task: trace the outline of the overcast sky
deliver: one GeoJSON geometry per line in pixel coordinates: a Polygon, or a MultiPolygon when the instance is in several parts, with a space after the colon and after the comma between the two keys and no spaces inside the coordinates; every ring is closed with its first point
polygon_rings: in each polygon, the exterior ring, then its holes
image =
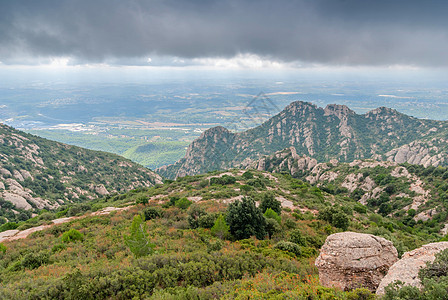
{"type": "Polygon", "coordinates": [[[400,66],[448,68],[448,0],[350,0],[207,0],[187,1],[157,0],[153,1],[123,0],[0,0],[0,62],[4,65],[33,65],[53,62],[65,64],[160,65],[237,65],[277,67],[282,66],[297,67],[313,65],[328,66],[400,66]]]}

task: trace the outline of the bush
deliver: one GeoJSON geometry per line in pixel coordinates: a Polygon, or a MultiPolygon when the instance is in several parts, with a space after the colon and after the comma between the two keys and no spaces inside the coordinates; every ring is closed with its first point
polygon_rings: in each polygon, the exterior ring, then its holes
{"type": "Polygon", "coordinates": [[[253,173],[251,171],[247,171],[243,173],[242,177],[247,180],[249,179],[253,179],[254,177],[253,173]]]}
{"type": "Polygon", "coordinates": [[[191,201],[184,197],[180,199],[175,202],[175,206],[181,209],[187,209],[192,203],[191,201]]]}
{"type": "Polygon", "coordinates": [[[66,243],[78,241],[83,241],[84,237],[82,233],[81,233],[77,230],[72,228],[72,229],[63,233],[61,239],[62,242],[66,243]]]}
{"type": "Polygon", "coordinates": [[[151,220],[153,219],[160,218],[162,215],[161,210],[154,207],[148,207],[143,210],[143,216],[145,221],[151,220]]]}
{"type": "Polygon", "coordinates": [[[303,238],[301,231],[298,229],[294,229],[296,230],[291,231],[289,241],[293,243],[297,244],[301,246],[306,246],[306,241],[304,237],[303,238]]]}
{"type": "Polygon", "coordinates": [[[204,215],[199,218],[199,227],[204,228],[209,228],[213,227],[214,223],[216,219],[216,214],[209,213],[204,215]]]}
{"type": "Polygon", "coordinates": [[[299,257],[301,256],[301,248],[295,243],[290,242],[286,241],[280,241],[273,247],[276,249],[282,250],[283,251],[292,253],[299,257]]]}
{"type": "Polygon", "coordinates": [[[4,231],[16,229],[19,225],[17,223],[13,222],[10,222],[6,223],[0,226],[0,232],[3,232],[4,231]]]}
{"type": "Polygon", "coordinates": [[[136,200],[136,204],[140,204],[147,205],[149,202],[149,200],[147,196],[141,195],[143,196],[139,196],[136,200]]]}
{"type": "Polygon", "coordinates": [[[206,213],[205,210],[197,204],[192,204],[189,209],[188,212],[188,216],[187,218],[189,225],[190,228],[195,229],[199,227],[199,218],[207,214],[206,213]]]}
{"type": "Polygon", "coordinates": [[[5,245],[1,243],[0,244],[0,253],[5,254],[7,249],[5,245]]]}
{"type": "Polygon", "coordinates": [[[319,214],[318,218],[325,221],[329,222],[332,225],[338,228],[340,228],[346,231],[349,225],[349,219],[347,215],[345,214],[341,208],[336,206],[331,206],[333,207],[328,207],[321,211],[319,211],[319,214]]]}
{"type": "Polygon", "coordinates": [[[248,197],[244,197],[241,201],[236,201],[232,203],[228,206],[227,213],[226,221],[230,228],[230,233],[238,239],[245,239],[255,235],[259,239],[263,239],[266,233],[265,230],[265,221],[264,217],[259,209],[257,208],[253,199],[248,197]]]}
{"type": "Polygon", "coordinates": [[[232,176],[228,175],[224,175],[220,177],[212,177],[210,180],[210,185],[226,185],[233,184],[236,182],[236,178],[232,176]]]}
{"type": "Polygon", "coordinates": [[[27,254],[22,258],[21,265],[24,268],[31,269],[29,270],[35,269],[49,262],[49,255],[47,252],[41,251],[43,252],[35,253],[29,253],[27,254]]]}

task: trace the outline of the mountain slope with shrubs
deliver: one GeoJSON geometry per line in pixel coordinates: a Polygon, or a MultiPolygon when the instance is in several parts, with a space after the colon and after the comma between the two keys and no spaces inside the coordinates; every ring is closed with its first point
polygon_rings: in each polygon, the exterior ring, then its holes
{"type": "Polygon", "coordinates": [[[0,223],[26,220],[33,214],[43,209],[53,210],[62,205],[70,203],[82,202],[115,192],[123,192],[139,186],[151,186],[161,181],[160,176],[149,170],[120,156],[103,152],[89,150],[48,140],[16,130],[8,126],[0,124],[0,223]]]}
{"type": "Polygon", "coordinates": [[[377,214],[371,207],[360,204],[357,200],[340,193],[333,193],[287,174],[271,173],[264,171],[230,170],[180,178],[150,187],[134,189],[124,194],[108,195],[84,204],[78,204],[53,213],[47,212],[21,223],[23,228],[44,223],[51,223],[50,219],[78,214],[82,216],[64,224],[55,224],[24,239],[0,243],[0,298],[11,299],[250,299],[375,299],[374,295],[363,289],[346,292],[320,286],[314,264],[318,251],[329,234],[347,230],[374,234],[391,240],[400,253],[443,238],[436,228],[416,223],[407,225],[398,220],[377,214]],[[90,211],[97,211],[110,206],[128,208],[105,215],[85,215],[90,211]]]}

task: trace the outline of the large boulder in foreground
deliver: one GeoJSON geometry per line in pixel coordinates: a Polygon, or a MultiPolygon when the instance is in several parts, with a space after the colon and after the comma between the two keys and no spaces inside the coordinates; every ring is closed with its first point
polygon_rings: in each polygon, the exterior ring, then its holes
{"type": "Polygon", "coordinates": [[[391,282],[400,281],[407,285],[421,287],[421,284],[418,275],[420,269],[426,266],[426,262],[434,262],[436,253],[448,248],[448,242],[440,242],[436,243],[431,243],[414,250],[404,253],[401,259],[394,264],[389,270],[386,276],[382,280],[376,292],[379,296],[385,293],[385,289],[391,282]]]}
{"type": "Polygon", "coordinates": [[[398,252],[391,242],[383,238],[368,234],[364,234],[352,232],[342,232],[328,236],[315,263],[319,271],[319,276],[321,284],[328,287],[336,287],[345,290],[349,290],[360,287],[366,288],[373,292],[375,292],[381,280],[386,274],[389,269],[398,259],[398,252]]]}

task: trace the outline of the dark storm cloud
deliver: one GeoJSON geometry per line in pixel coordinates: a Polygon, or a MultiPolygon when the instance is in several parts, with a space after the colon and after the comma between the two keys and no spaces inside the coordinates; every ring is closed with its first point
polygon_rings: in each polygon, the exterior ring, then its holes
{"type": "Polygon", "coordinates": [[[179,57],[187,59],[209,57],[232,57],[240,53],[251,53],[276,60],[335,65],[381,65],[400,64],[422,66],[448,66],[448,1],[393,0],[280,0],[274,1],[256,0],[208,0],[186,1],[158,0],[152,1],[96,0],[14,1],[0,0],[0,62],[15,63],[31,58],[36,61],[59,56],[71,57],[78,63],[114,61],[132,62],[145,61],[148,56],[179,57]]]}

